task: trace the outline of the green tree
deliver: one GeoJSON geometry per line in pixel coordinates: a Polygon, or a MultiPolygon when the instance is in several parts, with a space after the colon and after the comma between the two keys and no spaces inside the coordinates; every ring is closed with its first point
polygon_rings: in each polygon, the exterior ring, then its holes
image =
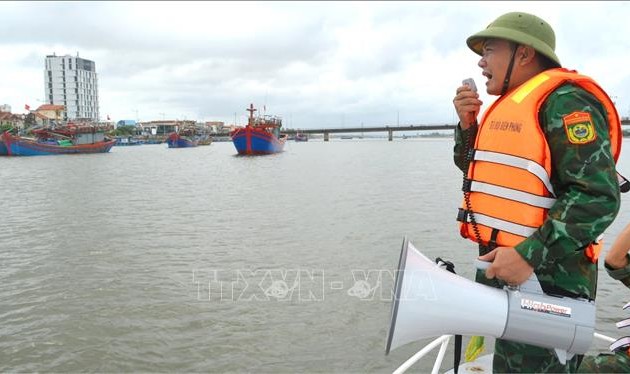
{"type": "Polygon", "coordinates": [[[117,128],[116,128],[114,132],[115,137],[116,136],[130,136],[135,135],[135,130],[136,130],[134,126],[121,126],[117,128]]]}

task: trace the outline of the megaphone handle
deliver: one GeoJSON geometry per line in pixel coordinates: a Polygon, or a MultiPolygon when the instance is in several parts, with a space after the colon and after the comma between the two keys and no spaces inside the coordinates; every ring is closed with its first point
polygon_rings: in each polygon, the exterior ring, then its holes
{"type": "Polygon", "coordinates": [[[476,269],[481,270],[485,270],[490,266],[491,262],[479,260],[477,257],[474,262],[476,269]]]}
{"type": "MultiPolygon", "coordinates": [[[[509,287],[512,291],[517,289],[525,292],[542,293],[542,289],[535,273],[532,273],[530,277],[524,283],[517,287],[509,287]]],[[[486,270],[490,266],[491,262],[479,260],[477,257],[474,262],[476,269],[481,270],[486,270]]]]}

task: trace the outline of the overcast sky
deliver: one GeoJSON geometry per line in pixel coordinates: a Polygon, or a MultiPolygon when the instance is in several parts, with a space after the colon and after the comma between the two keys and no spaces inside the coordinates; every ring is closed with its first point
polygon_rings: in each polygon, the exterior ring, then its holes
{"type": "MultiPolygon", "coordinates": [[[[465,46],[465,38],[482,29],[499,15],[511,11],[531,12],[548,21],[556,32],[557,52],[564,66],[593,77],[613,98],[621,115],[630,115],[630,2],[216,2],[3,2],[0,7],[0,104],[10,104],[14,113],[23,113],[25,103],[37,108],[44,101],[44,60],[48,54],[79,56],[96,62],[101,118],[153,120],[166,119],[187,119],[244,123],[249,103],[283,117],[286,128],[373,126],[388,124],[452,124],[456,119],[451,101],[462,78],[473,77],[481,89],[486,81],[477,65],[478,57],[465,46]]],[[[482,95],[485,108],[494,98],[482,95]]]]}

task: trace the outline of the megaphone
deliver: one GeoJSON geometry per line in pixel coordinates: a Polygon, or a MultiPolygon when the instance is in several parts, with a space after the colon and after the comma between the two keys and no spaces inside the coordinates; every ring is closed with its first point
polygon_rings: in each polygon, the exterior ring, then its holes
{"type": "MultiPolygon", "coordinates": [[[[535,275],[520,287],[495,288],[477,283],[445,270],[422,254],[404,237],[394,288],[394,293],[386,349],[386,354],[398,347],[417,340],[447,334],[473,336],[489,336],[554,349],[559,359],[563,364],[575,354],[585,354],[592,342],[595,323],[595,302],[588,300],[548,295],[543,292],[535,275]]],[[[480,261],[479,268],[483,267],[480,261]]]]}

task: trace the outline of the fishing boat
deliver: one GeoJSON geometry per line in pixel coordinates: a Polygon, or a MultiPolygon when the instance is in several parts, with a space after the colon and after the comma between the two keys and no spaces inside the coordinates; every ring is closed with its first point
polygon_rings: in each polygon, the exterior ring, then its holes
{"type": "Polygon", "coordinates": [[[186,125],[179,130],[168,135],[166,139],[169,148],[185,148],[194,147],[211,144],[213,140],[212,136],[206,130],[197,128],[195,125],[186,125]]]}
{"type": "Polygon", "coordinates": [[[198,145],[202,146],[206,145],[210,145],[212,143],[213,139],[211,136],[207,135],[203,136],[201,136],[198,141],[198,145]]]}
{"type": "Polygon", "coordinates": [[[237,128],[231,131],[230,135],[233,143],[238,153],[242,155],[257,155],[272,154],[282,152],[287,138],[286,134],[280,134],[280,129],[282,125],[282,121],[280,117],[266,115],[254,117],[254,112],[257,111],[251,103],[247,111],[251,112],[248,119],[248,124],[244,127],[237,128]]]}
{"type": "Polygon", "coordinates": [[[4,156],[8,155],[8,151],[5,143],[3,139],[3,135],[0,135],[0,156],[4,156]]]}
{"type": "Polygon", "coordinates": [[[297,134],[296,132],[295,139],[293,139],[297,142],[303,142],[308,141],[308,137],[306,134],[299,132],[297,134]]]}
{"type": "Polygon", "coordinates": [[[93,125],[81,125],[69,124],[64,126],[59,126],[52,128],[37,129],[32,131],[33,137],[26,137],[13,134],[7,131],[3,133],[0,139],[0,155],[11,156],[29,156],[46,155],[69,154],[92,153],[104,153],[109,152],[116,142],[116,139],[110,139],[105,136],[106,129],[102,127],[93,125]]]}
{"type": "Polygon", "coordinates": [[[121,136],[116,136],[115,139],[116,141],[115,146],[135,146],[144,144],[144,141],[140,139],[133,137],[129,136],[125,137],[121,136]]]}
{"type": "Polygon", "coordinates": [[[199,139],[197,138],[193,129],[185,128],[178,132],[174,132],[169,135],[166,140],[169,148],[182,148],[197,147],[199,144],[199,139]]]}

